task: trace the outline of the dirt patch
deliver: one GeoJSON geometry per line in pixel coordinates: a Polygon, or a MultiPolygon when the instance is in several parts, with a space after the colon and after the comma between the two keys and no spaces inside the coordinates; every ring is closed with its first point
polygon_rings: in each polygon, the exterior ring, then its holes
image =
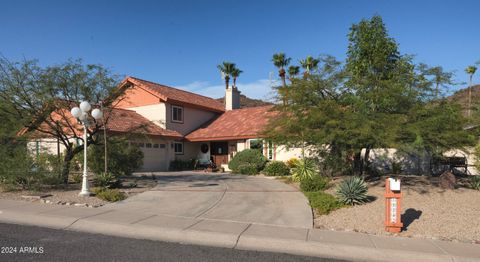
{"type": "MultiPolygon", "coordinates": [[[[81,184],[69,184],[67,187],[44,189],[40,191],[34,191],[20,190],[4,192],[0,188],[0,199],[19,200],[21,201],[36,202],[44,204],[71,205],[86,207],[98,207],[107,204],[108,202],[94,196],[88,197],[82,197],[78,195],[81,189],[81,184]]],[[[129,197],[146,191],[157,185],[156,181],[148,177],[130,177],[122,179],[122,187],[118,189],[129,197]]]]}
{"type": "MultiPolygon", "coordinates": [[[[402,177],[402,220],[405,229],[397,235],[407,237],[418,237],[480,243],[480,191],[465,188],[466,180],[459,178],[460,187],[454,190],[445,190],[438,187],[438,178],[418,177],[402,177]]],[[[392,235],[384,230],[385,203],[384,199],[385,185],[385,177],[374,179],[367,179],[369,185],[368,194],[372,196],[373,201],[364,205],[345,208],[334,211],[328,215],[316,216],[315,221],[315,227],[333,230],[354,231],[380,235],[392,235]]],[[[326,191],[334,194],[335,186],[326,191]]],[[[342,179],[334,179],[333,184],[337,183],[342,179]]]]}

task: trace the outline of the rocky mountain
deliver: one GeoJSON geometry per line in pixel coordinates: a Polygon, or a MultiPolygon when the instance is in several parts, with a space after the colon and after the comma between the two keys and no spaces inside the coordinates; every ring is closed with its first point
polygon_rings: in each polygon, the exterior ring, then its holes
{"type": "MultiPolygon", "coordinates": [[[[268,105],[272,105],[272,103],[264,101],[259,99],[255,99],[249,98],[244,95],[240,95],[240,107],[243,108],[261,106],[268,105]]],[[[222,103],[224,103],[224,97],[216,99],[216,100],[222,103]]]]}

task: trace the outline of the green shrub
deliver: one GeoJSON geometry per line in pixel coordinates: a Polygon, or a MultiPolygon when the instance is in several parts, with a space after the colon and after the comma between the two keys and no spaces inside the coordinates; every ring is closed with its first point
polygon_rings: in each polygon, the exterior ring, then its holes
{"type": "Polygon", "coordinates": [[[115,176],[109,173],[99,173],[94,176],[93,183],[95,186],[103,188],[117,188],[121,185],[121,181],[115,176]]]}
{"type": "Polygon", "coordinates": [[[344,206],[341,202],[336,199],[333,195],[328,194],[321,191],[316,191],[318,192],[306,192],[304,193],[307,197],[312,208],[316,210],[318,214],[323,215],[329,214],[332,211],[340,208],[344,206]]]}
{"type": "Polygon", "coordinates": [[[258,174],[258,171],[256,167],[252,165],[248,164],[243,164],[239,166],[237,172],[235,172],[241,174],[246,175],[254,175],[258,174]]]}
{"type": "Polygon", "coordinates": [[[365,203],[368,199],[366,194],[368,189],[366,184],[363,178],[357,176],[353,176],[347,178],[340,183],[337,188],[337,196],[342,203],[350,205],[356,205],[365,203]]]}
{"type": "Polygon", "coordinates": [[[300,185],[301,190],[305,192],[309,192],[320,191],[324,190],[328,187],[329,183],[329,179],[320,175],[314,175],[313,177],[304,179],[305,180],[301,180],[300,185]]]}
{"type": "Polygon", "coordinates": [[[97,189],[94,189],[94,193],[95,193],[97,197],[103,200],[111,202],[115,202],[120,201],[126,199],[126,195],[122,192],[121,192],[117,189],[95,188],[97,189]]]}
{"type": "Polygon", "coordinates": [[[169,170],[172,171],[177,171],[192,170],[195,168],[196,160],[181,160],[177,159],[170,162],[169,170]]]}
{"type": "Polygon", "coordinates": [[[480,175],[470,176],[470,182],[469,180],[471,188],[476,190],[480,190],[480,175]]]}
{"type": "Polygon", "coordinates": [[[265,175],[272,176],[286,176],[290,174],[290,169],[284,162],[280,161],[272,161],[268,163],[267,164],[263,170],[263,172],[265,175]]]}
{"type": "Polygon", "coordinates": [[[306,159],[301,159],[296,163],[294,168],[292,170],[292,177],[294,181],[302,181],[302,180],[311,178],[315,175],[317,174],[317,166],[315,162],[311,159],[305,158],[306,159]]]}
{"type": "Polygon", "coordinates": [[[251,175],[259,173],[264,167],[267,160],[259,150],[253,149],[247,149],[237,153],[229,163],[228,166],[234,173],[247,174],[251,175]]]}
{"type": "MultiPolygon", "coordinates": [[[[127,176],[132,174],[132,173],[143,165],[143,152],[136,146],[131,145],[126,138],[120,137],[109,137],[107,141],[108,172],[115,176],[127,176]]],[[[97,174],[103,173],[105,169],[104,145],[90,145],[88,148],[88,165],[90,170],[97,174]]],[[[77,157],[82,157],[84,156],[78,153],[77,157]]],[[[100,141],[104,141],[101,138],[100,141]]]]}

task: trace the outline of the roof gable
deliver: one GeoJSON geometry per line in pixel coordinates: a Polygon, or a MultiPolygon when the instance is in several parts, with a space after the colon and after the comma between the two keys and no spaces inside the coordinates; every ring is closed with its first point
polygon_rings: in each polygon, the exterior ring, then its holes
{"type": "Polygon", "coordinates": [[[186,91],[152,82],[137,78],[133,77],[128,77],[122,82],[122,86],[123,85],[128,82],[136,86],[157,97],[160,101],[167,102],[172,104],[176,104],[198,108],[219,113],[225,112],[224,104],[212,98],[200,95],[186,91]]]}

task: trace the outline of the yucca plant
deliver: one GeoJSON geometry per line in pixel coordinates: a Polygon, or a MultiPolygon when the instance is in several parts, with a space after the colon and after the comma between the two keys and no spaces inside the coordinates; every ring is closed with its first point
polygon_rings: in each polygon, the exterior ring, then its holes
{"type": "Polygon", "coordinates": [[[470,184],[471,188],[476,190],[480,190],[480,176],[478,175],[474,175],[476,176],[471,176],[470,179],[470,184]]]}
{"type": "Polygon", "coordinates": [[[340,202],[349,205],[358,205],[367,202],[367,186],[363,178],[357,176],[353,176],[347,178],[340,183],[337,188],[337,196],[340,202]]]}
{"type": "Polygon", "coordinates": [[[306,158],[307,159],[302,159],[298,160],[298,161],[292,169],[292,179],[297,182],[300,181],[307,179],[311,179],[317,172],[317,168],[315,163],[313,160],[306,158]]]}

